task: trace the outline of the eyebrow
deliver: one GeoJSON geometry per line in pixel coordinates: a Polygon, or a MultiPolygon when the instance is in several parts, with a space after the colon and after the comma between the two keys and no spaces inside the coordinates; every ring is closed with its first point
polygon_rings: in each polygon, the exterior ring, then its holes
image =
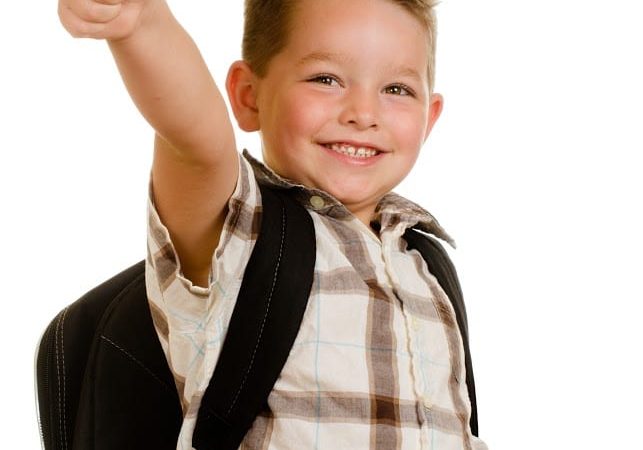
{"type": "Polygon", "coordinates": [[[418,71],[410,67],[403,67],[395,71],[396,76],[408,77],[412,78],[419,82],[420,81],[422,81],[422,77],[418,71]]]}
{"type": "MultiPolygon", "coordinates": [[[[296,64],[298,66],[303,66],[312,62],[325,62],[346,63],[350,63],[352,59],[339,53],[316,51],[308,54],[301,58],[296,64]]],[[[404,66],[399,68],[392,65],[390,65],[389,70],[396,76],[409,77],[419,81],[423,80],[420,73],[412,67],[404,66]]]]}
{"type": "Polygon", "coordinates": [[[299,60],[296,65],[301,66],[306,64],[310,62],[350,62],[350,59],[343,55],[337,53],[329,52],[316,51],[306,55],[299,60]]]}

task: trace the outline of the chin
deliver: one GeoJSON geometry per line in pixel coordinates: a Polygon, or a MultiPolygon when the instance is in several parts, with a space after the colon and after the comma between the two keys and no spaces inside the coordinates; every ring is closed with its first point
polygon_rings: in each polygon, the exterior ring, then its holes
{"type": "Polygon", "coordinates": [[[376,203],[380,200],[378,196],[376,199],[374,195],[365,195],[364,189],[354,190],[332,189],[325,191],[329,193],[343,204],[347,206],[352,205],[362,205],[366,204],[370,202],[376,203]]]}

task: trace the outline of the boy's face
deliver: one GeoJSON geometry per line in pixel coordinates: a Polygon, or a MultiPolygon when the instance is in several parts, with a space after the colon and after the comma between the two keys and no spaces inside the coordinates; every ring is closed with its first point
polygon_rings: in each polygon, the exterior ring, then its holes
{"type": "Polygon", "coordinates": [[[386,0],[303,0],[296,6],[292,30],[286,47],[271,61],[266,76],[257,81],[257,111],[266,163],[283,177],[326,191],[344,203],[359,219],[368,224],[378,201],[409,173],[433,124],[440,114],[442,103],[441,95],[429,95],[427,78],[428,50],[427,35],[420,22],[401,7],[386,0]]]}

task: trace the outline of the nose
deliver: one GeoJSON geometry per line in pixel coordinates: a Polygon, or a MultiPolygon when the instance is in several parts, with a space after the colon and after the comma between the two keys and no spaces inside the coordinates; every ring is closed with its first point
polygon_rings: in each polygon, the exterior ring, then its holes
{"type": "Polygon", "coordinates": [[[377,128],[379,123],[379,101],[378,96],[361,89],[354,88],[345,94],[341,112],[339,118],[340,123],[354,127],[361,130],[373,128],[377,128]]]}

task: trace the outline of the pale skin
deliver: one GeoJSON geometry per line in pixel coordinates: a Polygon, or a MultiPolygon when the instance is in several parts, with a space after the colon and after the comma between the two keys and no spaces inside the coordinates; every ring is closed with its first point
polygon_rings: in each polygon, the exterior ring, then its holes
{"type": "MultiPolygon", "coordinates": [[[[244,131],[261,131],[265,161],[283,177],[332,193],[367,227],[380,198],[396,186],[410,171],[442,108],[442,96],[428,91],[426,34],[417,20],[399,6],[385,0],[329,0],[325,2],[302,0],[286,47],[272,59],[266,77],[258,78],[243,60],[232,64],[225,87],[237,122],[244,131]],[[352,155],[349,147],[365,149],[369,157],[352,155]]],[[[164,0],[59,0],[59,16],[64,27],[74,36],[107,40],[126,86],[137,107],[156,132],[152,176],[155,204],[176,248],[184,275],[196,285],[207,286],[212,255],[217,245],[227,211],[227,203],[235,187],[238,174],[238,159],[232,125],[223,99],[193,41],[175,19],[164,0]]]]}
{"type": "Polygon", "coordinates": [[[155,205],[164,223],[169,229],[185,276],[197,285],[206,286],[213,252],[218,242],[226,212],[227,202],[234,189],[237,177],[238,165],[233,131],[225,104],[195,44],[176,20],[163,0],[147,0],[123,2],[115,0],[59,0],[59,15],[62,23],[72,36],[106,39],[129,93],[139,110],[156,131],[152,175],[155,205]]]}

